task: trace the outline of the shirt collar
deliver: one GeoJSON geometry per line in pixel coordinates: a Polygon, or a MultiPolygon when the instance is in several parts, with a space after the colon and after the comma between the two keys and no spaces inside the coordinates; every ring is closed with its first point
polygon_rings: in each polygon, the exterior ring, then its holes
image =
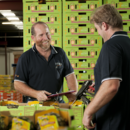
{"type": "Polygon", "coordinates": [[[112,38],[116,36],[124,36],[128,37],[127,32],[122,31],[118,31],[114,33],[111,37],[112,38]]]}
{"type": "MultiPolygon", "coordinates": [[[[50,45],[51,49],[51,53],[54,54],[58,53],[55,48],[54,46],[50,45]]],[[[33,52],[38,53],[37,48],[36,50],[36,45],[34,44],[32,48],[33,52]]]]}

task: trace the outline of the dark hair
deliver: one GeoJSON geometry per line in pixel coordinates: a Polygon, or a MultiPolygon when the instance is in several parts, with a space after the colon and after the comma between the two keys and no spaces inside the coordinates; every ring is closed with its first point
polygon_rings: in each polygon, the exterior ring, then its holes
{"type": "Polygon", "coordinates": [[[113,28],[116,28],[123,29],[123,25],[122,18],[118,11],[117,11],[115,7],[109,4],[106,4],[99,7],[100,8],[95,9],[95,11],[91,14],[90,23],[94,23],[94,22],[100,26],[101,28],[102,22],[104,22],[108,24],[113,28]]]}
{"type": "Polygon", "coordinates": [[[31,35],[35,35],[35,26],[39,24],[46,26],[49,28],[47,24],[44,22],[39,21],[35,23],[34,23],[31,28],[31,35]]]}

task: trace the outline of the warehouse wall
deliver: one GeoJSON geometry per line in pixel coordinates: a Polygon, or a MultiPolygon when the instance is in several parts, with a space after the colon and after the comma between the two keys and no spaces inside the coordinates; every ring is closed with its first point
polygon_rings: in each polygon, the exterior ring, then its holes
{"type": "MultiPolygon", "coordinates": [[[[23,47],[17,47],[13,48],[9,47],[7,49],[7,74],[9,75],[13,75],[13,69],[12,64],[14,64],[14,54],[18,54],[17,53],[19,54],[23,52],[23,47]]],[[[6,50],[4,48],[0,48],[0,75],[5,75],[5,54],[4,50],[6,50]]]]}

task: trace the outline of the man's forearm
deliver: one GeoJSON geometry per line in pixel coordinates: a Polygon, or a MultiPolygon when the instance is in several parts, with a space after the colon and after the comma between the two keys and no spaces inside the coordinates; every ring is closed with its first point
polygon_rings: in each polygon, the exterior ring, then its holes
{"type": "Polygon", "coordinates": [[[68,88],[71,90],[75,90],[77,94],[78,88],[78,84],[75,74],[73,74],[75,73],[71,74],[66,77],[68,88]]]}
{"type": "Polygon", "coordinates": [[[31,88],[27,85],[24,83],[18,81],[14,81],[14,85],[15,89],[24,95],[32,97],[37,98],[37,91],[31,88]]]}
{"type": "Polygon", "coordinates": [[[118,90],[120,83],[120,81],[118,80],[107,80],[109,81],[104,81],[100,87],[99,91],[97,93],[92,101],[88,106],[85,111],[85,114],[90,115],[94,114],[96,112],[102,107],[110,101],[112,100],[112,99],[116,94],[118,90]]]}

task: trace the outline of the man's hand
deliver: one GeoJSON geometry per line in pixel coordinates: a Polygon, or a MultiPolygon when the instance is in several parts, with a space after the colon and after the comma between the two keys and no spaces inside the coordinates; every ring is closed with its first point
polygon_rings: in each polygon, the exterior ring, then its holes
{"type": "Polygon", "coordinates": [[[72,93],[70,94],[69,94],[64,95],[68,98],[69,102],[74,102],[72,101],[76,100],[76,93],[72,93]]]}
{"type": "Polygon", "coordinates": [[[47,97],[47,95],[51,95],[52,94],[46,91],[37,91],[37,100],[40,101],[45,101],[50,99],[47,97]]]}
{"type": "Polygon", "coordinates": [[[82,119],[83,124],[87,129],[91,129],[95,128],[95,125],[97,124],[93,124],[92,119],[92,115],[88,115],[84,114],[83,121],[82,119]]]}

